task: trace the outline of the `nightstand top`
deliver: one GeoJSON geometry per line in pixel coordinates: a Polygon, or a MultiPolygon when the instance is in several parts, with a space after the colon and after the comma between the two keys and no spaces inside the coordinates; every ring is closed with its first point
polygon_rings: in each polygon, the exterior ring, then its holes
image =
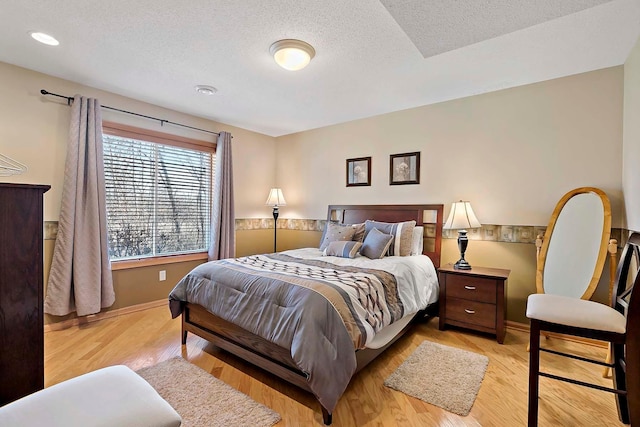
{"type": "Polygon", "coordinates": [[[452,273],[457,274],[475,276],[487,277],[503,279],[507,279],[511,271],[507,269],[492,268],[484,267],[478,267],[472,266],[472,270],[459,270],[454,268],[453,264],[447,264],[442,266],[437,270],[440,272],[452,273]]]}

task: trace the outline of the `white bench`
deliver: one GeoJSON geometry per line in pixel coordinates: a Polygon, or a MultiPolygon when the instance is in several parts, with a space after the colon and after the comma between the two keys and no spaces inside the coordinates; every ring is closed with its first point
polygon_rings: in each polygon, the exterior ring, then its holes
{"type": "Polygon", "coordinates": [[[0,408],[0,426],[7,427],[77,427],[117,426],[122,427],[177,427],[181,425],[181,417],[145,380],[126,366],[118,365],[91,372],[44,389],[15,401],[0,408]]]}

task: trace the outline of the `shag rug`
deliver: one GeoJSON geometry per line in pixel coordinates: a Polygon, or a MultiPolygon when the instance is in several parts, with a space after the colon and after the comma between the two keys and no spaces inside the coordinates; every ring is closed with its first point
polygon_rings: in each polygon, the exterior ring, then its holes
{"type": "Polygon", "coordinates": [[[383,382],[387,386],[459,415],[466,416],[470,411],[479,390],[487,368],[489,359],[483,355],[427,341],[425,341],[383,382]]]}
{"type": "Polygon", "coordinates": [[[223,382],[202,369],[186,361],[180,357],[176,357],[153,366],[141,369],[137,373],[142,377],[179,413],[183,420],[182,427],[207,427],[211,426],[232,427],[269,427],[281,420],[280,415],[223,382]]]}

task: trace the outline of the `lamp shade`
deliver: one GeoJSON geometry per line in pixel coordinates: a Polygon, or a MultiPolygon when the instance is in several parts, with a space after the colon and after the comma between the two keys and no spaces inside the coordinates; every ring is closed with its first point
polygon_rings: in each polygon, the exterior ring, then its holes
{"type": "Polygon", "coordinates": [[[283,196],[282,190],[279,188],[271,188],[270,191],[268,198],[265,204],[269,206],[285,206],[286,202],[283,196]]]}
{"type": "Polygon", "coordinates": [[[452,204],[450,213],[443,227],[445,229],[465,229],[482,227],[472,208],[470,202],[466,201],[459,201],[452,204]]]}

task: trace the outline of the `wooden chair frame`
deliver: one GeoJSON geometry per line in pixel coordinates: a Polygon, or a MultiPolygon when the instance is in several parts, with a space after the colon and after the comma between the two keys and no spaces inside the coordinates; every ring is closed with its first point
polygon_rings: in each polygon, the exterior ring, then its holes
{"type": "Polygon", "coordinates": [[[557,204],[552,214],[548,225],[545,232],[546,239],[539,235],[536,241],[537,253],[536,285],[537,293],[545,293],[544,286],[544,269],[550,242],[554,230],[559,216],[566,204],[575,196],[587,193],[595,193],[601,198],[604,210],[604,219],[599,253],[590,283],[581,297],[583,299],[590,299],[594,292],[600,279],[606,258],[608,244],[610,239],[611,231],[611,209],[609,199],[603,191],[594,187],[580,187],[566,193],[557,204]]]}
{"type": "Polygon", "coordinates": [[[640,425],[640,295],[632,292],[636,284],[640,283],[640,276],[637,269],[633,283],[627,288],[627,284],[633,258],[639,259],[640,251],[640,234],[633,233],[626,244],[616,271],[616,280],[613,288],[611,306],[618,311],[626,315],[626,333],[609,332],[575,327],[531,319],[530,342],[528,427],[538,426],[538,407],[539,377],[541,376],[609,392],[616,394],[616,402],[620,420],[625,424],[640,425]],[[608,367],[613,369],[613,388],[609,388],[539,371],[540,351],[546,352],[608,367]],[[611,342],[613,362],[609,363],[560,352],[540,347],[539,334],[546,332],[551,332],[611,342]]]}

